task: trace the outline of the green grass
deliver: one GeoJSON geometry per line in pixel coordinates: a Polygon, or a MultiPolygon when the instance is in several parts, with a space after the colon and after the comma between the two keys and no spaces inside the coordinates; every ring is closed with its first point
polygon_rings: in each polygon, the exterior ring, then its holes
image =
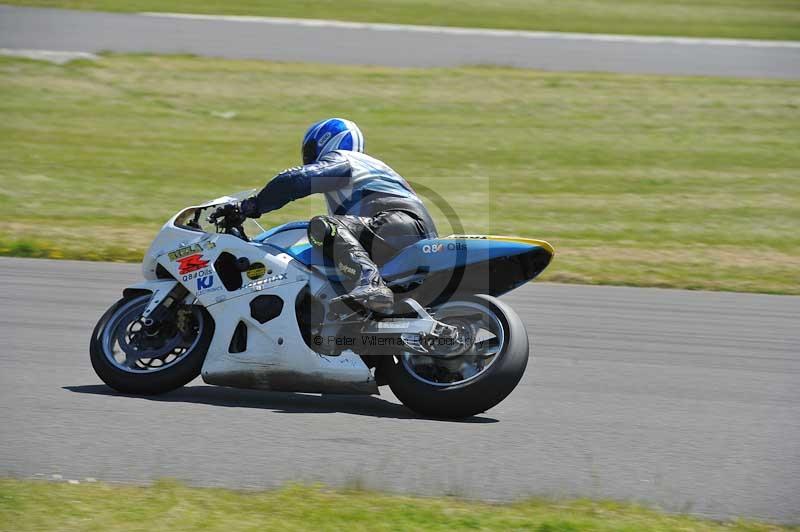
{"type": "Polygon", "coordinates": [[[114,532],[118,531],[199,530],[232,532],[242,530],[371,530],[526,530],[542,532],[612,531],[692,531],[761,532],[797,529],[747,521],[718,522],[679,515],[669,515],[631,504],[582,500],[572,501],[552,501],[538,500],[502,505],[471,502],[450,498],[417,498],[360,491],[332,490],[316,487],[294,486],[267,492],[238,492],[229,490],[192,488],[170,481],[163,481],[149,487],[91,484],[74,485],[39,481],[0,480],[0,530],[19,532],[45,530],[114,532]]]}
{"type": "MultiPolygon", "coordinates": [[[[556,259],[542,278],[555,281],[800,294],[800,82],[589,74],[561,74],[497,68],[432,69],[426,70],[282,64],[183,57],[109,56],[97,62],[80,61],[63,66],[10,58],[0,60],[0,254],[106,260],[138,260],[163,222],[184,206],[233,191],[261,186],[276,172],[298,163],[300,138],[307,124],[335,114],[355,119],[366,133],[367,149],[412,181],[444,197],[459,215],[465,232],[515,235],[550,240],[557,249],[556,259]]],[[[320,197],[299,201],[262,218],[265,225],[310,217],[324,210],[320,197]]],[[[442,212],[443,200],[424,194],[444,233],[450,229],[442,212]]]]}
{"type": "Polygon", "coordinates": [[[800,40],[800,0],[497,0],[489,2],[481,0],[274,0],[128,0],[124,2],[117,0],[5,0],[5,3],[36,6],[134,12],[146,11],[312,18],[413,24],[578,32],[772,39],[800,40]]]}

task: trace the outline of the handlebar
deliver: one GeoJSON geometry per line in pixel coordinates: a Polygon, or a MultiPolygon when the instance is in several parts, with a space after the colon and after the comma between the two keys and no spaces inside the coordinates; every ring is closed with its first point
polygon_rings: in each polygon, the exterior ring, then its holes
{"type": "MultiPolygon", "coordinates": [[[[215,225],[217,233],[228,234],[249,242],[249,240],[244,230],[243,223],[246,219],[241,213],[237,205],[229,203],[216,208],[206,219],[210,223],[215,225]]],[[[200,212],[199,208],[195,215],[195,219],[199,221],[200,212]]]]}

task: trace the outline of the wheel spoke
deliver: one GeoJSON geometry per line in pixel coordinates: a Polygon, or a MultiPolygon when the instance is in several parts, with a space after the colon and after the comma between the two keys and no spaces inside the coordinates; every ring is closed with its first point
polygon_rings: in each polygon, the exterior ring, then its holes
{"type": "Polygon", "coordinates": [[[473,347],[475,354],[482,357],[488,357],[496,355],[501,350],[500,339],[495,336],[494,337],[479,341],[476,341],[473,347]]]}

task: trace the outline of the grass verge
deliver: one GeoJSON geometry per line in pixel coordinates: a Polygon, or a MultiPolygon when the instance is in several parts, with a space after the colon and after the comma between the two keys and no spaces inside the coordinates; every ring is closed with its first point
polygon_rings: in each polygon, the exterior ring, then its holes
{"type": "MultiPolygon", "coordinates": [[[[274,173],[299,161],[299,139],[307,123],[334,114],[355,119],[366,133],[368,151],[383,159],[414,183],[437,194],[425,194],[443,233],[449,230],[442,208],[445,199],[459,215],[464,232],[520,235],[551,240],[558,256],[543,278],[556,281],[800,294],[800,150],[800,83],[790,81],[551,73],[497,68],[403,69],[285,64],[186,57],[108,56],[97,62],[79,61],[62,66],[0,57],[0,254],[102,260],[138,260],[161,224],[183,206],[238,190],[260,186],[274,173]]],[[[265,225],[308,218],[324,210],[320,197],[301,200],[261,219],[265,225]]]]}
{"type": "Polygon", "coordinates": [[[800,0],[599,0],[502,0],[490,2],[479,0],[461,0],[457,2],[442,0],[273,0],[266,2],[259,0],[128,0],[124,2],[117,0],[5,0],[5,3],[34,6],[132,12],[146,11],[311,18],[411,24],[600,33],[798,40],[800,36],[800,0]]]}
{"type": "Polygon", "coordinates": [[[139,487],[99,484],[72,485],[38,481],[0,480],[0,530],[20,532],[37,530],[82,531],[218,530],[228,532],[243,530],[442,530],[478,529],[483,530],[528,530],[544,532],[613,531],[778,531],[792,528],[747,521],[723,523],[679,515],[669,515],[635,505],[584,500],[554,502],[541,500],[499,505],[472,502],[449,498],[420,498],[355,491],[332,490],[315,487],[294,486],[272,491],[246,493],[220,489],[190,488],[172,481],[161,481],[150,487],[139,487]]]}

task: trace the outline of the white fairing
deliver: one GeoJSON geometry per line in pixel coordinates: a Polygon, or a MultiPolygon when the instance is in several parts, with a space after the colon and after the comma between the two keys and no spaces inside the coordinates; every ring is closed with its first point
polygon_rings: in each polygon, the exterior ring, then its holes
{"type": "MultiPolygon", "coordinates": [[[[148,282],[132,287],[162,293],[165,287],[174,285],[174,281],[157,280],[156,270],[160,265],[191,292],[187,299],[206,308],[214,320],[215,330],[202,370],[202,377],[206,383],[227,386],[318,393],[377,393],[377,387],[371,372],[359,356],[349,351],[335,357],[322,356],[310,349],[302,338],[295,311],[296,296],[310,283],[314,292],[324,282],[323,278],[277,247],[245,241],[231,235],[211,233],[188,228],[184,225],[189,208],[166,223],[148,251],[143,262],[143,273],[148,282]],[[215,261],[225,252],[264,266],[263,272],[241,272],[242,287],[231,291],[226,288],[214,267],[215,261]],[[260,295],[276,295],[284,301],[280,314],[262,324],[252,316],[250,303],[260,295]],[[242,352],[230,353],[231,341],[240,322],[247,328],[246,347],[242,352]]],[[[226,202],[231,198],[222,198],[206,205],[226,202]]]]}

